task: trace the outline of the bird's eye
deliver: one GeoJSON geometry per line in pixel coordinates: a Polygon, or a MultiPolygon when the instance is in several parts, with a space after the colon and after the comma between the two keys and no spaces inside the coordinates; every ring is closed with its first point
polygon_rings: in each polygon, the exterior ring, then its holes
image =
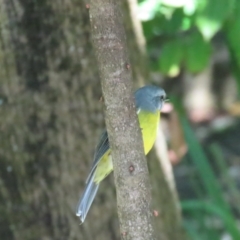
{"type": "Polygon", "coordinates": [[[161,101],[164,101],[165,100],[165,96],[163,95],[161,95],[160,98],[161,101]]]}

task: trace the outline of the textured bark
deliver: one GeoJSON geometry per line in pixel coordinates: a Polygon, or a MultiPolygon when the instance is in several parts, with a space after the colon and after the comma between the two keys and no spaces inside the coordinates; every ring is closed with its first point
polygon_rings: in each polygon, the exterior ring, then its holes
{"type": "Polygon", "coordinates": [[[133,99],[132,82],[131,72],[129,67],[128,48],[127,50],[126,38],[121,11],[120,4],[112,0],[92,0],[90,6],[90,17],[92,32],[92,37],[97,57],[106,109],[106,122],[113,159],[115,184],[117,192],[117,199],[120,228],[122,239],[136,240],[155,239],[152,222],[152,215],[150,210],[151,196],[150,184],[146,160],[144,156],[142,139],[133,99]]]}
{"type": "Polygon", "coordinates": [[[7,0],[0,0],[0,105],[0,240],[70,239],[119,239],[119,233],[116,215],[115,194],[109,180],[103,183],[97,198],[84,225],[79,226],[79,220],[75,215],[75,209],[86,179],[92,159],[93,151],[103,127],[102,104],[99,100],[101,93],[95,58],[92,49],[90,38],[89,16],[84,1],[78,0],[59,1],[7,0]]]}

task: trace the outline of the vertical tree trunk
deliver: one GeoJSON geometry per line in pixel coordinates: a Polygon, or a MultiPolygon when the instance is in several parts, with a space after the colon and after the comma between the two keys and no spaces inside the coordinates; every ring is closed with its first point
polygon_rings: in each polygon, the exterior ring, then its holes
{"type": "Polygon", "coordinates": [[[97,57],[106,108],[106,122],[113,161],[115,182],[117,194],[118,213],[120,222],[120,227],[122,239],[135,240],[155,240],[155,235],[152,222],[152,214],[150,209],[151,201],[151,191],[148,170],[146,160],[143,149],[143,144],[137,118],[133,95],[132,83],[125,29],[124,28],[120,3],[113,0],[91,0],[90,11],[92,37],[97,57]]]}
{"type": "Polygon", "coordinates": [[[0,0],[0,20],[1,25],[0,34],[0,158],[0,235],[1,240],[22,239],[26,240],[43,239],[117,239],[119,235],[117,223],[114,219],[115,209],[115,201],[106,199],[114,199],[114,193],[108,182],[103,184],[103,188],[110,189],[103,195],[101,190],[87,221],[83,226],[79,226],[79,220],[75,215],[75,208],[92,160],[92,154],[103,124],[100,87],[94,54],[91,47],[88,13],[84,1],[64,1],[0,0]]]}

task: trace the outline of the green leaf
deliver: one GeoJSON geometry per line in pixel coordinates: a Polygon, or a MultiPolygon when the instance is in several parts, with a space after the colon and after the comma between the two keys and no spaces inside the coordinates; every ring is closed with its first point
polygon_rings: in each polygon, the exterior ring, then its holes
{"type": "Polygon", "coordinates": [[[163,34],[176,34],[176,32],[180,31],[182,27],[184,18],[186,18],[185,16],[182,8],[179,8],[174,10],[172,16],[169,18],[165,17],[165,21],[161,24],[160,28],[162,29],[163,34]]]}
{"type": "Polygon", "coordinates": [[[153,19],[156,13],[160,7],[161,0],[146,0],[140,3],[139,2],[138,9],[138,13],[139,19],[143,21],[147,21],[153,19]]]}
{"type": "Polygon", "coordinates": [[[210,57],[211,50],[211,46],[210,43],[205,41],[201,35],[202,34],[195,32],[197,33],[195,33],[188,37],[186,47],[185,46],[186,51],[185,64],[188,71],[193,72],[198,72],[203,70],[208,65],[210,57]]]}
{"type": "Polygon", "coordinates": [[[200,0],[199,3],[198,12],[197,10],[196,24],[200,31],[203,35],[206,40],[210,40],[215,34],[222,26],[223,23],[231,13],[232,12],[234,8],[234,4],[235,0],[200,0]]]}
{"type": "Polygon", "coordinates": [[[189,17],[185,16],[182,8],[180,8],[174,10],[170,17],[165,16],[165,15],[160,13],[156,14],[152,20],[142,22],[143,30],[144,30],[144,34],[147,39],[149,39],[157,35],[169,35],[175,35],[177,31],[178,32],[182,30],[184,24],[184,20],[188,19],[189,22],[187,28],[185,23],[185,29],[188,29],[190,26],[190,22],[189,17]]]}
{"type": "Polygon", "coordinates": [[[234,16],[230,19],[226,26],[226,31],[228,40],[228,44],[229,43],[237,61],[238,66],[240,67],[240,2],[237,2],[234,16]]]}
{"type": "Polygon", "coordinates": [[[192,6],[196,4],[196,1],[194,0],[162,0],[162,4],[172,7],[177,8],[186,6],[189,7],[187,6],[192,6]]]}
{"type": "Polygon", "coordinates": [[[226,35],[227,41],[227,45],[229,50],[231,63],[232,71],[234,75],[236,81],[238,92],[238,98],[240,98],[240,43],[240,1],[238,0],[237,0],[235,4],[234,14],[229,19],[225,25],[224,31],[226,35]]]}
{"type": "Polygon", "coordinates": [[[159,64],[160,70],[162,73],[172,77],[178,75],[178,74],[180,70],[180,65],[183,58],[183,50],[182,43],[179,41],[175,40],[167,43],[163,46],[161,54],[159,61],[159,64]]]}

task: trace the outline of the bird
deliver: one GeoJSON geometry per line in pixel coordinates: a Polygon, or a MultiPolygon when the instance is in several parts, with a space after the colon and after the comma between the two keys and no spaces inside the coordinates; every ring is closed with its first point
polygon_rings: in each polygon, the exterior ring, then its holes
{"type": "MultiPolygon", "coordinates": [[[[151,85],[147,85],[140,88],[135,92],[134,96],[139,125],[142,133],[144,152],[146,156],[152,148],[156,139],[157,135],[158,127],[160,119],[160,112],[166,100],[166,95],[165,91],[161,88],[157,86],[151,85]]],[[[102,134],[100,138],[99,142],[96,148],[91,169],[86,181],[86,185],[81,198],[77,207],[76,216],[80,217],[81,225],[85,220],[88,212],[96,195],[100,182],[108,176],[113,170],[113,166],[107,131],[105,130],[102,134]]]]}

